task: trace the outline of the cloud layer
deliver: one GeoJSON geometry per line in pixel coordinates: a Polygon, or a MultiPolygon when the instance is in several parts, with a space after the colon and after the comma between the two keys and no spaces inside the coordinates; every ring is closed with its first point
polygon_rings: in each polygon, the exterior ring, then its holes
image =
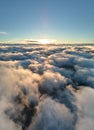
{"type": "Polygon", "coordinates": [[[94,105],[93,101],[94,99],[94,46],[76,46],[68,45],[64,46],[60,45],[34,45],[26,44],[28,45],[18,44],[0,44],[0,129],[3,130],[7,129],[8,130],[50,130],[54,129],[55,130],[93,130],[94,126],[94,111],[93,113],[94,105]]]}

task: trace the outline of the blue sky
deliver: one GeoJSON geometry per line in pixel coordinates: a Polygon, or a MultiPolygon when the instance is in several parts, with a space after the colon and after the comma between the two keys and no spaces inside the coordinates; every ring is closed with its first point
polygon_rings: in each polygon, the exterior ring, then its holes
{"type": "Polygon", "coordinates": [[[55,39],[60,41],[75,42],[94,42],[94,0],[0,0],[0,42],[4,41],[8,41],[15,40],[13,41],[28,39],[40,39],[44,38],[49,39],[55,39]]]}

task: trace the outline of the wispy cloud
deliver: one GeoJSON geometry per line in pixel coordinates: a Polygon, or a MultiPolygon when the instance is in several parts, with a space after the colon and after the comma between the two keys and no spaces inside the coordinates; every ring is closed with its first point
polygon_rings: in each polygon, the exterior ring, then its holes
{"type": "Polygon", "coordinates": [[[7,35],[9,33],[5,32],[0,32],[0,35],[7,35]]]}

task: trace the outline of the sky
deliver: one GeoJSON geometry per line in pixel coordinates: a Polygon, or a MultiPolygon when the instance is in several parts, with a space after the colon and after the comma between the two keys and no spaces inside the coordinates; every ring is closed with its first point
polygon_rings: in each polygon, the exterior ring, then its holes
{"type": "Polygon", "coordinates": [[[24,40],[28,39],[32,40],[43,39],[54,39],[58,41],[68,42],[71,43],[82,42],[89,43],[87,42],[94,43],[94,0],[0,0],[0,42],[4,42],[24,40]]]}

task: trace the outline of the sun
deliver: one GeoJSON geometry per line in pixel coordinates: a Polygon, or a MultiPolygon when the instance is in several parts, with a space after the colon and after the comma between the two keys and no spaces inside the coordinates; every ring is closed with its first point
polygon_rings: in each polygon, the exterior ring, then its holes
{"type": "Polygon", "coordinates": [[[50,42],[50,40],[46,39],[41,39],[40,38],[39,43],[44,44],[49,44],[50,42]]]}

